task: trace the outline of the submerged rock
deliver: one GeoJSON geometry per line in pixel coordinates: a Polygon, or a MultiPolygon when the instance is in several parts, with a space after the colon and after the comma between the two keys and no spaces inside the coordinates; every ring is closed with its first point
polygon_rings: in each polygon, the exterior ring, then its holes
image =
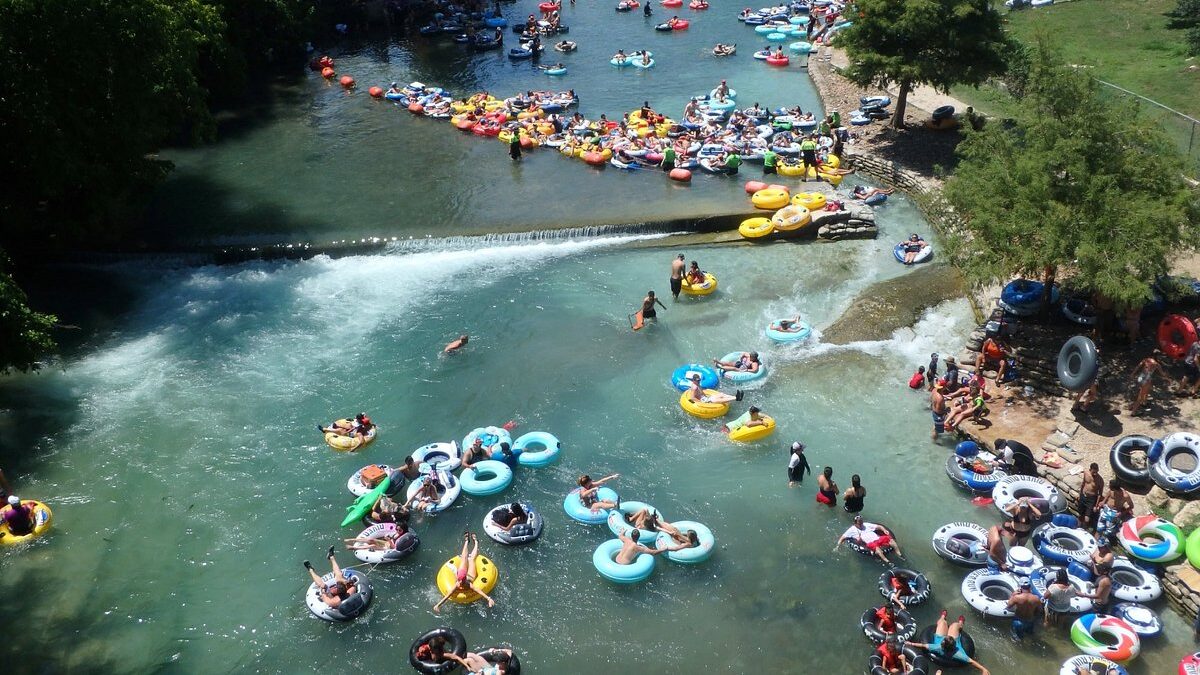
{"type": "Polygon", "coordinates": [[[925,310],[947,300],[963,297],[964,287],[960,276],[954,268],[946,264],[927,263],[910,272],[898,277],[877,282],[866,288],[851,304],[844,314],[828,327],[822,330],[822,342],[834,344],[847,344],[852,342],[881,340],[889,338],[895,330],[913,325],[925,310]]]}

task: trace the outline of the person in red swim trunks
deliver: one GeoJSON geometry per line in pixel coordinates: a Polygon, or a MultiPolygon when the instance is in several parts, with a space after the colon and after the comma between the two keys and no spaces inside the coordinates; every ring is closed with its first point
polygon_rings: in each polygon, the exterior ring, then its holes
{"type": "Polygon", "coordinates": [[[831,467],[827,466],[823,470],[822,474],[818,477],[818,491],[816,495],[816,501],[832,508],[836,506],[838,490],[838,485],[832,480],[833,471],[831,467]]]}

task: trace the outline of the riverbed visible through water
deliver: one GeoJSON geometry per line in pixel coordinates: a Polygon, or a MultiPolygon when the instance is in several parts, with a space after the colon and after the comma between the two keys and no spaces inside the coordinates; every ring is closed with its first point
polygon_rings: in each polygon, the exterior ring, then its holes
{"type": "MultiPolygon", "coordinates": [[[[0,653],[7,672],[404,672],[412,638],[439,624],[460,628],[473,648],[507,642],[519,650],[526,673],[862,672],[871,646],[858,628],[862,610],[878,602],[879,563],[832,546],[850,518],[814,503],[815,480],[789,489],[784,472],[790,441],[804,440],[815,472],[829,464],[843,488],[857,472],[868,490],[865,516],[894,528],[911,566],[929,575],[935,597],[913,612],[924,626],[943,608],[967,615],[983,663],[995,673],[1053,673],[1075,650],[1064,630],[1042,632],[1031,645],[1014,646],[1003,623],[973,614],[958,591],[964,571],[941,560],[928,544],[933,530],[949,521],[997,522],[995,508],[974,506],[943,474],[947,445],[930,443],[927,400],[904,385],[916,365],[961,346],[974,321],[966,299],[940,303],[890,339],[829,346],[819,336],[869,284],[906,273],[892,258],[891,243],[914,231],[937,241],[912,204],[899,194],[878,210],[879,240],[754,246],[681,245],[668,234],[557,236],[542,230],[585,223],[614,224],[745,206],[740,181],[700,178],[687,189],[653,176],[594,170],[546,151],[513,166],[499,142],[474,138],[310,78],[272,106],[270,115],[211,148],[169,153],[179,167],[156,206],[164,246],[182,248],[200,243],[322,240],[373,235],[430,240],[395,244],[375,254],[195,267],[168,257],[117,262],[85,269],[90,289],[124,289],[98,330],[49,369],[0,381],[0,462],[21,496],[42,499],[55,510],[52,532],[30,546],[0,551],[0,610],[14,629],[0,653]],[[510,420],[519,433],[545,429],[562,439],[563,456],[550,468],[518,470],[513,486],[495,497],[462,496],[445,514],[415,518],[420,550],[402,563],[370,569],[376,597],[366,616],[346,626],[321,623],[303,605],[305,558],[322,568],[325,549],[359,530],[336,527],[351,500],[346,478],[367,462],[396,463],[418,446],[510,420]],[[717,552],[693,568],[661,560],[647,583],[623,588],[599,578],[590,560],[608,528],[575,524],[562,512],[562,498],[584,472],[622,475],[613,485],[624,499],[652,503],[668,520],[700,520],[716,533],[717,552]],[[763,442],[736,446],[710,422],[685,415],[667,379],[676,366],[744,349],[760,350],[771,373],[734,410],[756,403],[778,420],[778,432],[763,442]],[[496,608],[451,605],[433,615],[435,570],[457,550],[465,529],[474,530],[500,570],[496,608]],[[482,536],[481,521],[491,507],[516,498],[531,500],[546,516],[546,534],[529,548],[504,548],[482,536]],[[380,425],[379,439],[356,455],[331,452],[313,426],[362,409],[380,425]],[[677,252],[717,275],[721,288],[708,298],[670,301],[666,271],[677,252]],[[808,342],[781,348],[762,336],[769,320],[798,313],[818,330],[808,342]],[[647,288],[666,296],[659,323],[632,333],[628,320],[647,288]],[[441,357],[441,346],[464,331],[472,338],[463,353],[441,357]],[[542,232],[488,240],[452,237],[489,231],[542,232]]],[[[774,71],[750,59],[751,34],[724,9],[695,14],[690,34],[657,35],[641,18],[583,3],[565,13],[580,48],[562,85],[580,91],[586,112],[630,109],[648,97],[672,111],[722,77],[767,104],[777,92],[812,108],[816,96],[801,69],[774,71]],[[656,70],[616,74],[606,58],[619,45],[656,50],[656,70]],[[718,63],[705,53],[714,41],[740,42],[737,59],[718,63]]],[[[397,41],[346,46],[335,57],[361,84],[417,79],[456,89],[516,90],[551,79],[494,53],[469,62],[456,46],[397,41]]],[[[1162,605],[1168,636],[1147,642],[1131,673],[1167,673],[1189,647],[1187,626],[1162,605]]],[[[533,5],[521,2],[505,12],[522,17],[533,5]]]]}

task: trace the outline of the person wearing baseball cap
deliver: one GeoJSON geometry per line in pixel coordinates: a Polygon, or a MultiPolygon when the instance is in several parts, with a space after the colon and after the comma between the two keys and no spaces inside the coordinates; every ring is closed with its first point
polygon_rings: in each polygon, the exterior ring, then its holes
{"type": "Polygon", "coordinates": [[[15,495],[10,495],[7,500],[8,504],[3,513],[3,523],[7,526],[10,533],[16,536],[25,536],[33,533],[35,525],[33,508],[22,503],[19,497],[15,495]]]}
{"type": "Polygon", "coordinates": [[[805,447],[803,443],[797,441],[792,443],[791,448],[791,452],[788,464],[788,472],[789,487],[793,487],[797,483],[802,483],[805,471],[811,475],[811,468],[804,453],[805,447]]]}
{"type": "Polygon", "coordinates": [[[1021,577],[1018,583],[1018,589],[1009,599],[1006,607],[1014,613],[1011,626],[1011,634],[1014,640],[1021,641],[1024,637],[1032,635],[1037,624],[1042,608],[1041,600],[1031,592],[1030,580],[1026,577],[1021,577]]]}

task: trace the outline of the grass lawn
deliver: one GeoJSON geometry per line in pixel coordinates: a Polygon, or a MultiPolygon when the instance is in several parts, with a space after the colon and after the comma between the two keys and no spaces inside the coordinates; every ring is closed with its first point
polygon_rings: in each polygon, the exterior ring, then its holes
{"type": "MultiPolygon", "coordinates": [[[[1165,13],[1177,5],[1176,0],[1075,0],[1059,4],[1010,12],[1001,6],[1008,30],[1021,41],[1030,42],[1038,31],[1044,31],[1060,49],[1067,63],[1083,66],[1096,77],[1125,88],[1200,120],[1200,58],[1187,59],[1183,31],[1168,29],[1165,13]]],[[[952,92],[985,112],[1003,114],[1006,103],[996,92],[980,91],[959,87],[952,92]]]]}

